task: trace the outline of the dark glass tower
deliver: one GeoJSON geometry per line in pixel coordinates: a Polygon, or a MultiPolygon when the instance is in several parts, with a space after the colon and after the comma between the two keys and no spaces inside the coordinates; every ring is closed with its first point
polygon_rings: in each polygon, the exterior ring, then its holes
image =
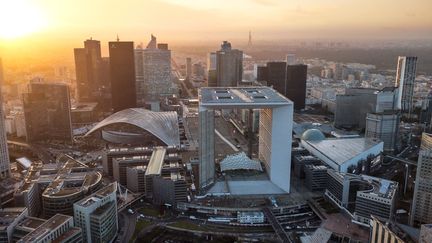
{"type": "Polygon", "coordinates": [[[285,89],[286,69],[286,62],[268,62],[267,65],[267,85],[269,86],[273,86],[273,90],[274,89],[285,96],[285,89]]]}
{"type": "Polygon", "coordinates": [[[307,69],[307,65],[298,64],[296,65],[288,65],[286,68],[286,86],[284,95],[289,99],[293,101],[295,110],[300,110],[305,108],[306,92],[307,69]]]}
{"type": "Polygon", "coordinates": [[[69,87],[64,84],[45,83],[38,81],[32,81],[29,85],[29,93],[23,93],[23,103],[27,136],[27,141],[30,142],[54,139],[68,142],[72,141],[71,108],[70,102],[69,87]]]}
{"type": "Polygon", "coordinates": [[[79,101],[97,101],[100,95],[100,91],[103,85],[104,81],[102,80],[101,69],[102,61],[101,52],[100,41],[90,39],[84,42],[84,48],[75,48],[74,51],[76,72],[77,86],[78,97],[79,101]]]}
{"type": "Polygon", "coordinates": [[[115,112],[129,108],[133,108],[136,107],[136,85],[134,55],[134,42],[116,41],[114,42],[109,42],[110,68],[111,87],[112,101],[112,107],[115,112]]]}

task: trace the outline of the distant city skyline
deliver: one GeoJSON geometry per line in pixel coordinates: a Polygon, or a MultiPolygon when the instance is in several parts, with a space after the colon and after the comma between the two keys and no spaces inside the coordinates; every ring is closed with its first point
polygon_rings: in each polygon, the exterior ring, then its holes
{"type": "Polygon", "coordinates": [[[0,2],[0,7],[8,13],[0,17],[0,23],[8,23],[0,29],[0,40],[13,41],[22,38],[43,36],[48,40],[53,37],[70,38],[97,36],[101,39],[113,38],[117,31],[122,38],[134,40],[146,36],[148,31],[157,31],[157,35],[168,42],[201,40],[205,34],[205,39],[219,40],[223,36],[230,38],[238,38],[244,35],[247,40],[248,30],[261,34],[258,39],[328,38],[367,39],[394,38],[410,39],[421,38],[432,38],[432,22],[429,11],[432,7],[432,2],[425,0],[417,0],[409,2],[384,0],[378,1],[367,0],[361,1],[348,1],[339,0],[329,1],[311,0],[306,2],[298,0],[287,1],[279,0],[239,0],[235,1],[209,0],[194,1],[190,0],[145,0],[108,1],[95,0],[90,2],[83,0],[66,0],[62,1],[44,0],[16,0],[0,2]],[[15,14],[18,10],[22,14],[15,14]],[[180,29],[179,26],[188,26],[180,29]]]}

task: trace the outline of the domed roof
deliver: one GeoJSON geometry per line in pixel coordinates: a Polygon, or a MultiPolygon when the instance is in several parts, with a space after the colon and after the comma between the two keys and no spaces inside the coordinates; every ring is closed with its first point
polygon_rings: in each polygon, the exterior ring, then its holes
{"type": "Polygon", "coordinates": [[[324,135],[320,130],[316,129],[308,129],[302,134],[301,139],[307,141],[318,141],[325,140],[325,136],[324,135]]]}

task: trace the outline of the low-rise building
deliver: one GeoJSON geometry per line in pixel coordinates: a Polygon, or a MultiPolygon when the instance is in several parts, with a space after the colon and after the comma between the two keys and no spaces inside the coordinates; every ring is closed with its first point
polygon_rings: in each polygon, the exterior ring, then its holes
{"type": "Polygon", "coordinates": [[[6,208],[0,209],[0,242],[12,242],[14,228],[23,218],[27,216],[27,209],[22,207],[17,207],[19,208],[6,208]]]}
{"type": "Polygon", "coordinates": [[[327,175],[327,169],[329,168],[324,165],[305,165],[305,183],[307,188],[312,191],[320,191],[325,190],[325,189],[327,185],[327,180],[328,176],[327,175]]]}
{"type": "Polygon", "coordinates": [[[237,219],[239,223],[244,224],[259,224],[264,223],[264,213],[260,211],[253,211],[249,212],[238,212],[237,215],[237,219]]]}
{"type": "Polygon", "coordinates": [[[33,231],[18,241],[18,243],[43,243],[47,242],[66,243],[78,243],[82,242],[82,233],[80,228],[74,226],[73,217],[65,215],[60,214],[56,214],[38,227],[33,231]]]}
{"type": "Polygon", "coordinates": [[[398,183],[396,182],[365,175],[358,175],[338,172],[333,170],[328,170],[328,180],[327,187],[325,191],[325,196],[332,202],[351,216],[354,222],[367,226],[371,218],[371,215],[375,215],[386,219],[390,218],[394,210],[398,183]]]}
{"type": "Polygon", "coordinates": [[[326,139],[322,132],[316,129],[309,129],[303,133],[301,140],[302,146],[308,150],[313,155],[319,159],[329,167],[337,171],[344,172],[350,172],[364,162],[370,159],[375,158],[383,152],[383,142],[377,139],[367,138],[350,138],[330,139],[326,139]]]}

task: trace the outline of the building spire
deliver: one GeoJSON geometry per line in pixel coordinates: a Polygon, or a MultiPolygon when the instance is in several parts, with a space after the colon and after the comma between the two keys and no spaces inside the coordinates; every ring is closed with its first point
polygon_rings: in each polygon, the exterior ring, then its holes
{"type": "Polygon", "coordinates": [[[120,40],[119,37],[118,33],[117,36],[117,42],[120,40]]]}
{"type": "Polygon", "coordinates": [[[252,35],[250,30],[249,33],[248,46],[251,47],[252,45],[252,35]]]}

